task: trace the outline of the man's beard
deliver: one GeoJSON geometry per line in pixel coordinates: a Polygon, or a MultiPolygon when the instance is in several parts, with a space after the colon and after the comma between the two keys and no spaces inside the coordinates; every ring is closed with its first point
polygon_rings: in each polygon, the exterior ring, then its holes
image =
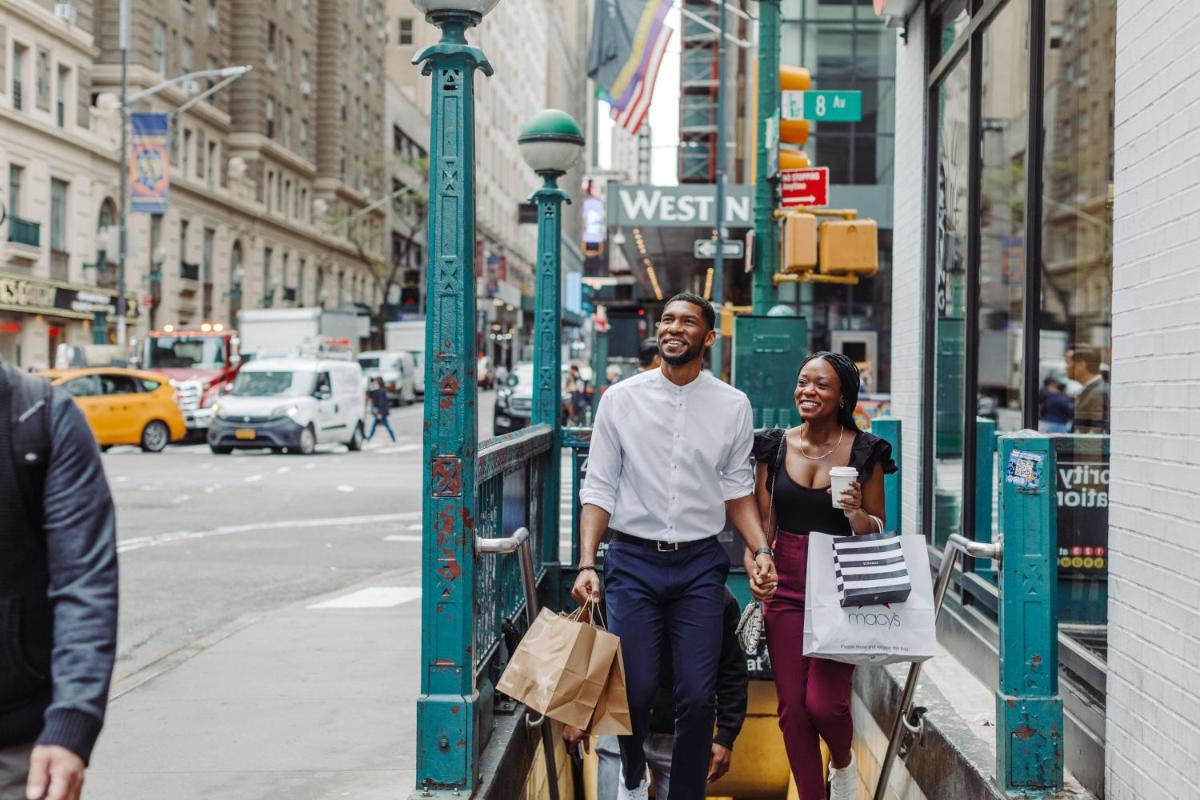
{"type": "Polygon", "coordinates": [[[660,359],[671,366],[677,367],[684,366],[701,357],[704,350],[704,345],[702,340],[694,345],[690,346],[681,354],[677,356],[671,356],[666,353],[661,343],[659,350],[660,359]]]}

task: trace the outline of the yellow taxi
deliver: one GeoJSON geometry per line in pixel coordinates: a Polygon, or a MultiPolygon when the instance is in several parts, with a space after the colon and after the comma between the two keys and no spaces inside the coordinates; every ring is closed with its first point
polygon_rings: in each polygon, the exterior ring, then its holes
{"type": "Polygon", "coordinates": [[[105,449],[113,445],[138,445],[147,452],[161,452],[168,443],[186,436],[185,420],[174,398],[174,390],[166,377],[155,373],[114,367],[48,370],[41,375],[70,393],[84,414],[99,445],[105,449]]]}

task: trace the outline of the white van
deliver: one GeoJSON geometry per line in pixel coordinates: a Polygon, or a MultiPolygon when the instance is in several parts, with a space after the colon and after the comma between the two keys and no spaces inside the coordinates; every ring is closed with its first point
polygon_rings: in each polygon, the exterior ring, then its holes
{"type": "Polygon", "coordinates": [[[310,455],[320,443],[344,443],[353,451],[360,450],[364,439],[365,381],[361,367],[355,361],[305,358],[262,358],[243,365],[229,393],[223,395],[214,409],[214,415],[206,437],[213,453],[228,453],[235,448],[270,448],[276,450],[310,455]]]}
{"type": "Polygon", "coordinates": [[[394,404],[406,406],[416,401],[415,379],[416,373],[415,358],[407,351],[365,351],[356,358],[368,380],[378,377],[383,381],[390,399],[394,404]]]}

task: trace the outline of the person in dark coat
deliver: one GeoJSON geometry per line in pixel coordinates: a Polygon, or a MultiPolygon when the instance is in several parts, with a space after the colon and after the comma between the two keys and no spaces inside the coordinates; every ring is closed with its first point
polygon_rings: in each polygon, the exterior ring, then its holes
{"type": "Polygon", "coordinates": [[[373,378],[371,384],[371,389],[369,393],[373,416],[373,421],[371,429],[367,437],[368,441],[372,439],[377,429],[381,424],[388,433],[393,443],[397,440],[388,418],[390,413],[391,405],[387,390],[382,380],[378,378],[373,378]]]}
{"type": "Polygon", "coordinates": [[[0,724],[0,800],[49,797],[79,800],[85,769],[103,724],[116,651],[118,592],[115,511],[95,439],[85,418],[68,393],[0,361],[0,655],[0,724]]]}

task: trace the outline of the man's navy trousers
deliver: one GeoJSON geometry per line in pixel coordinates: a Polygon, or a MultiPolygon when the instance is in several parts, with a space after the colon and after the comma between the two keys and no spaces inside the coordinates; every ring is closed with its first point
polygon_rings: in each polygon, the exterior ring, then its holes
{"type": "Polygon", "coordinates": [[[675,550],[664,551],[613,538],[604,559],[605,591],[609,628],[621,638],[633,734],[619,738],[626,786],[634,789],[646,773],[643,743],[649,731],[649,715],[659,684],[659,660],[663,642],[669,642],[674,669],[675,728],[669,800],[695,800],[704,796],[713,735],[716,682],[723,635],[724,585],[729,569],[729,559],[716,536],[675,550]]]}

